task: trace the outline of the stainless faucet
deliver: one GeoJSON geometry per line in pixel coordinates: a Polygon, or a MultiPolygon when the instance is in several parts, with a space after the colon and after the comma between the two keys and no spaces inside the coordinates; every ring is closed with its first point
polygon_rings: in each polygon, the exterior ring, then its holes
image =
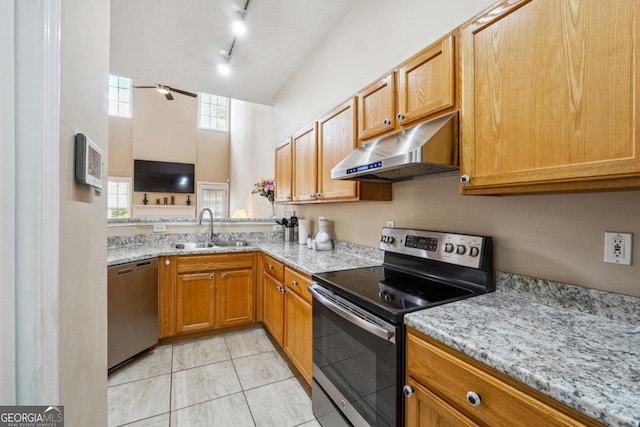
{"type": "Polygon", "coordinates": [[[203,208],[199,215],[199,225],[202,225],[202,220],[205,212],[208,212],[210,216],[209,233],[209,239],[210,243],[214,239],[213,224],[214,220],[212,211],[208,208],[203,208]]]}

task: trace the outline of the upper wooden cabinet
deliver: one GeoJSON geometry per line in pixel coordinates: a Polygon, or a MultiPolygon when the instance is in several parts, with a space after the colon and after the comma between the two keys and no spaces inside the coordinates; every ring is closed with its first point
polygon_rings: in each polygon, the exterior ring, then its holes
{"type": "Polygon", "coordinates": [[[317,130],[316,121],[297,132],[292,139],[293,155],[293,184],[293,190],[292,201],[314,201],[317,197],[317,130]]]}
{"type": "Polygon", "coordinates": [[[463,71],[462,150],[461,181],[469,183],[461,185],[462,194],[493,194],[585,190],[630,189],[640,188],[640,148],[637,113],[639,105],[640,2],[636,0],[602,1],[511,0],[501,2],[467,24],[461,30],[463,71]]]}
{"type": "Polygon", "coordinates": [[[454,34],[449,34],[418,53],[400,65],[393,71],[365,88],[358,93],[358,128],[360,140],[366,140],[390,131],[395,130],[437,113],[452,110],[455,106],[455,51],[454,34]]]}
{"type": "Polygon", "coordinates": [[[356,115],[356,99],[352,97],[332,110],[318,121],[318,189],[317,200],[323,201],[374,200],[391,200],[391,184],[383,183],[360,182],[331,179],[331,169],[353,151],[357,146],[356,115]]]}
{"type": "Polygon", "coordinates": [[[288,202],[292,200],[292,145],[291,138],[288,138],[276,148],[275,155],[276,164],[275,165],[275,202],[288,202]]]}

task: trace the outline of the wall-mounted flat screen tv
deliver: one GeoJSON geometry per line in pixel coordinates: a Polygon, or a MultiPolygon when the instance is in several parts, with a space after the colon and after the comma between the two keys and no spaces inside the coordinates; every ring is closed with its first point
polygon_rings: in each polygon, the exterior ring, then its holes
{"type": "Polygon", "coordinates": [[[194,164],[139,160],[134,160],[134,191],[139,192],[181,193],[194,193],[194,164]]]}

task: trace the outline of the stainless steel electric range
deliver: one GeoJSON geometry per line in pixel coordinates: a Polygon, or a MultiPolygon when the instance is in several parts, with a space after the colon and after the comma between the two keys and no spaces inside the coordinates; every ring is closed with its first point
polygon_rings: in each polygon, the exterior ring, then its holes
{"type": "Polygon", "coordinates": [[[486,293],[495,290],[492,256],[492,237],[419,230],[383,227],[379,247],[385,252],[383,266],[315,274],[310,289],[313,295],[313,371],[312,394],[314,414],[323,426],[402,426],[404,421],[404,401],[402,391],[405,372],[405,328],[402,320],[406,313],[448,303],[486,293]]]}

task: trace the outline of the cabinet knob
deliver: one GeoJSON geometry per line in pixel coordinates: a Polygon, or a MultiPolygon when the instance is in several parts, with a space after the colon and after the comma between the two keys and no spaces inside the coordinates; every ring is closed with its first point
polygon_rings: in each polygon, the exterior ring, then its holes
{"type": "Polygon", "coordinates": [[[309,198],[313,198],[312,199],[316,197],[316,195],[315,194],[311,194],[310,196],[309,194],[309,198]]]}
{"type": "Polygon", "coordinates": [[[471,177],[468,175],[462,175],[460,178],[460,183],[464,184],[465,185],[470,183],[471,181],[471,177]]]}
{"type": "Polygon", "coordinates": [[[215,274],[213,273],[209,275],[209,279],[214,279],[215,278],[215,274]]]}
{"type": "Polygon", "coordinates": [[[222,279],[226,279],[227,277],[227,275],[228,274],[224,273],[221,275],[222,279]]]}
{"type": "Polygon", "coordinates": [[[383,122],[383,123],[385,126],[389,126],[391,123],[392,122],[388,119],[384,119],[383,122]]]}
{"type": "Polygon", "coordinates": [[[468,391],[466,395],[466,400],[467,398],[468,403],[474,407],[479,407],[481,403],[481,396],[477,393],[473,391],[468,391]]]}
{"type": "Polygon", "coordinates": [[[398,113],[396,117],[397,117],[398,120],[404,120],[405,116],[401,113],[398,113]]]}
{"type": "Polygon", "coordinates": [[[414,388],[408,385],[404,385],[403,390],[403,394],[407,397],[412,397],[414,393],[414,388]]]}
{"type": "Polygon", "coordinates": [[[274,268],[273,265],[269,264],[268,267],[269,270],[272,270],[274,268]]]}
{"type": "Polygon", "coordinates": [[[294,280],[293,282],[292,280],[292,286],[298,286],[298,282],[294,280]]]}
{"type": "Polygon", "coordinates": [[[171,262],[169,261],[171,260],[167,259],[165,261],[165,265],[169,266],[171,262]]]}
{"type": "Polygon", "coordinates": [[[316,193],[316,197],[319,198],[321,197],[321,193],[316,193]]]}
{"type": "Polygon", "coordinates": [[[287,200],[291,200],[291,196],[287,196],[286,198],[287,200]]]}

